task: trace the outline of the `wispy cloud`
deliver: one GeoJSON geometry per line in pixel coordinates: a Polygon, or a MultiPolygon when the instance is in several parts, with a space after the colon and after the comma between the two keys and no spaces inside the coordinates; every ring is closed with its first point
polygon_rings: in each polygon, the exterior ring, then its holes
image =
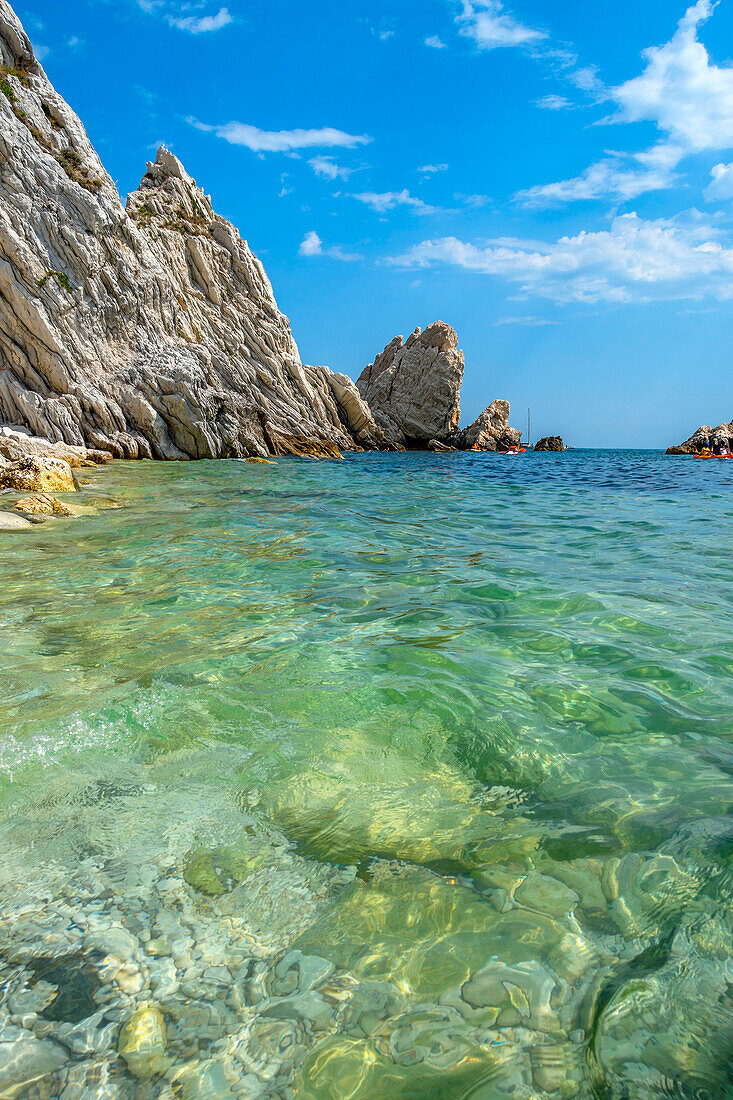
{"type": "Polygon", "coordinates": [[[331,157],[322,155],[309,159],[308,163],[316,175],[323,179],[332,180],[341,179],[346,180],[354,173],[355,169],[348,168],[341,166],[331,157]]]}
{"type": "Polygon", "coordinates": [[[216,14],[199,16],[189,15],[176,15],[168,14],[166,18],[170,25],[180,30],[193,34],[207,33],[219,30],[233,22],[233,17],[226,7],[222,7],[216,14]]]}
{"type": "Polygon", "coordinates": [[[613,154],[587,168],[580,176],[534,187],[518,192],[515,198],[528,208],[539,208],[582,200],[609,199],[620,202],[630,201],[644,193],[669,188],[677,178],[674,170],[680,159],[679,151],[667,145],[661,144],[642,153],[629,155],[613,154]]]}
{"type": "Polygon", "coordinates": [[[428,47],[440,50],[448,48],[438,35],[432,35],[424,38],[424,44],[428,47]]]}
{"type": "Polygon", "coordinates": [[[482,194],[470,194],[456,193],[453,198],[462,205],[472,209],[477,209],[487,205],[490,201],[489,196],[482,194]]]}
{"type": "Polygon", "coordinates": [[[450,166],[446,163],[439,164],[428,164],[418,167],[417,171],[421,174],[430,175],[442,172],[447,171],[450,166]]]}
{"type": "MultiPolygon", "coordinates": [[[[603,86],[594,68],[579,69],[568,75],[571,81],[598,101],[614,104],[617,111],[604,121],[608,123],[652,122],[663,136],[654,146],[638,153],[608,156],[587,168],[580,176],[530,188],[517,196],[524,204],[536,206],[598,198],[627,201],[645,192],[669,188],[679,181],[676,169],[684,158],[695,153],[733,148],[733,67],[712,64],[706,48],[699,38],[699,27],[712,16],[716,6],[715,0],[699,0],[685,12],[669,42],[643,50],[644,69],[639,75],[615,87],[603,86]]],[[[726,189],[721,171],[706,190],[706,197],[714,198],[726,189]]],[[[551,96],[540,105],[551,106],[551,96]]]]}
{"type": "Polygon", "coordinates": [[[372,139],[365,135],[353,135],[334,128],[282,130],[278,131],[266,131],[252,125],[234,121],[220,125],[208,125],[190,116],[186,121],[199,130],[212,133],[231,144],[242,146],[259,153],[270,152],[287,152],[308,148],[342,147],[347,148],[368,144],[372,139]]]}
{"type": "Polygon", "coordinates": [[[400,206],[410,207],[415,213],[426,214],[436,213],[437,208],[429,205],[417,197],[411,195],[407,188],[399,192],[394,191],[381,193],[371,192],[354,193],[353,198],[366,205],[376,212],[383,214],[400,206]]]}
{"type": "Polygon", "coordinates": [[[535,105],[542,109],[556,111],[570,110],[575,109],[576,105],[571,101],[563,96],[555,94],[549,94],[535,101],[535,105]]]}
{"type": "Polygon", "coordinates": [[[509,316],[495,320],[494,326],[515,326],[538,327],[557,325],[561,323],[559,321],[537,316],[509,316]]]}
{"type": "Polygon", "coordinates": [[[712,181],[705,190],[705,198],[709,201],[724,201],[733,198],[733,163],[729,164],[719,163],[712,168],[711,173],[712,181]]]}
{"type": "Polygon", "coordinates": [[[513,241],[473,243],[450,237],[424,241],[390,262],[408,268],[425,268],[442,264],[497,277],[519,284],[524,296],[532,295],[561,302],[623,302],[667,298],[733,297],[733,248],[719,240],[719,232],[693,211],[684,219],[643,220],[633,213],[616,217],[608,230],[580,233],[551,242],[513,241]]]}
{"type": "Polygon", "coordinates": [[[346,252],[339,246],[324,248],[322,240],[315,230],[310,230],[305,235],[299,247],[299,255],[306,257],[324,256],[345,262],[353,262],[362,258],[359,254],[346,252]]]}
{"type": "Polygon", "coordinates": [[[547,38],[547,32],[524,25],[511,14],[505,12],[503,4],[498,0],[463,0],[463,8],[456,20],[459,26],[461,34],[472,38],[480,49],[490,50],[498,48],[519,47],[534,45],[547,38]]]}

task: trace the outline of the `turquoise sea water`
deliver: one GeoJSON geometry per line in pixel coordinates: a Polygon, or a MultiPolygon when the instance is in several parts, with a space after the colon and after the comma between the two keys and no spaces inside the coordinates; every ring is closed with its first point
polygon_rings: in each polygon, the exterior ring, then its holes
{"type": "Polygon", "coordinates": [[[0,536],[0,769],[0,1095],[40,1098],[366,1098],[733,1097],[733,556],[733,462],[702,462],[645,452],[578,451],[557,455],[357,455],[340,462],[113,464],[85,475],[80,501],[116,500],[122,507],[0,536]],[[165,1040],[142,1036],[143,1063],[119,1056],[121,1026],[152,1007],[163,1021],[165,1040]]]}

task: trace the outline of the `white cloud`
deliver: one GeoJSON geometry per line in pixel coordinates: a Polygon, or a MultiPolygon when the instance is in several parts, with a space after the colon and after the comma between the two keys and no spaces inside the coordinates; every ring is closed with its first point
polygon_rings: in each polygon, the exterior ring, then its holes
{"type": "MultiPolygon", "coordinates": [[[[577,177],[531,188],[516,196],[524,203],[531,206],[598,198],[626,201],[648,191],[670,188],[679,179],[674,170],[685,157],[696,153],[733,148],[733,66],[720,67],[713,64],[698,36],[699,26],[712,16],[717,0],[698,0],[682,17],[672,38],[665,44],[648,48],[641,53],[646,65],[640,75],[615,87],[604,89],[593,69],[578,70],[569,77],[578,86],[594,94],[597,99],[614,102],[618,111],[605,122],[618,123],[652,122],[663,136],[657,144],[643,152],[609,157],[592,165],[577,177]]],[[[713,199],[724,194],[727,184],[715,176],[704,194],[713,199]]]]}
{"type": "Polygon", "coordinates": [[[76,48],[82,44],[82,40],[78,36],[74,35],[69,38],[67,42],[67,46],[72,49],[76,48]]]}
{"type": "Polygon", "coordinates": [[[527,207],[536,208],[581,200],[608,199],[623,202],[633,199],[644,193],[669,188],[676,178],[673,169],[680,156],[668,157],[661,155],[662,151],[672,153],[672,148],[667,145],[627,157],[620,154],[610,156],[586,169],[580,176],[544,185],[540,185],[518,192],[515,198],[527,207]]]}
{"type": "Polygon", "coordinates": [[[424,241],[390,262],[409,268],[446,264],[482,274],[493,275],[519,284],[525,296],[533,295],[561,302],[623,302],[667,298],[733,297],[733,249],[719,242],[717,232],[694,211],[685,220],[646,221],[631,213],[614,218],[608,230],[565,236],[553,242],[510,240],[473,244],[451,237],[424,241]]]}
{"type": "Polygon", "coordinates": [[[709,201],[723,201],[733,198],[733,163],[729,164],[719,163],[712,168],[711,173],[712,181],[705,190],[705,198],[709,201]]]}
{"type": "Polygon", "coordinates": [[[427,204],[420,199],[411,195],[406,188],[399,192],[388,192],[384,193],[366,192],[355,194],[352,197],[365,204],[378,213],[385,213],[399,206],[406,206],[412,208],[415,212],[425,214],[436,212],[436,208],[427,204]]]}
{"type": "Polygon", "coordinates": [[[380,41],[386,41],[395,36],[395,30],[383,30],[378,32],[378,37],[380,41]]]}
{"type": "Polygon", "coordinates": [[[186,120],[196,128],[205,132],[212,132],[229,143],[246,147],[255,152],[288,152],[299,149],[317,147],[339,147],[350,148],[369,143],[372,139],[365,135],[352,135],[340,130],[331,128],[286,130],[282,131],[264,131],[252,125],[234,121],[221,125],[208,125],[190,117],[186,120]]]}
{"type": "Polygon", "coordinates": [[[687,152],[695,152],[733,147],[733,66],[719,67],[711,63],[706,48],[698,39],[698,27],[713,14],[716,4],[710,0],[699,0],[683,16],[673,37],[664,45],[647,49],[642,55],[647,65],[641,75],[609,90],[609,96],[620,107],[615,121],[651,121],[687,152]]]}
{"type": "Polygon", "coordinates": [[[226,7],[222,7],[215,15],[201,16],[176,16],[168,15],[167,19],[170,25],[187,32],[197,34],[216,31],[232,23],[233,17],[226,7]]]}
{"type": "Polygon", "coordinates": [[[299,247],[299,254],[303,256],[323,255],[322,241],[318,234],[313,229],[305,234],[305,236],[299,247]]]}
{"type": "Polygon", "coordinates": [[[455,200],[465,206],[473,209],[477,209],[487,205],[489,201],[489,196],[482,194],[467,194],[457,193],[453,196],[455,200]]]}
{"type": "Polygon", "coordinates": [[[332,157],[324,156],[317,156],[307,161],[317,176],[324,179],[333,180],[340,178],[344,180],[348,179],[354,170],[338,165],[332,157]]]}
{"type": "Polygon", "coordinates": [[[435,34],[424,39],[424,44],[430,48],[439,49],[443,49],[447,48],[445,43],[435,34]]]}
{"type": "Polygon", "coordinates": [[[49,47],[45,45],[39,45],[33,44],[33,49],[36,59],[41,63],[48,57],[51,51],[49,47]]]}
{"type": "Polygon", "coordinates": [[[604,92],[604,86],[597,74],[597,69],[593,66],[588,66],[576,70],[566,75],[568,80],[579,89],[597,97],[601,97],[604,92]]]}
{"type": "Polygon", "coordinates": [[[495,48],[525,46],[534,44],[546,38],[546,32],[525,26],[511,15],[503,13],[503,4],[498,0],[463,0],[463,10],[456,20],[460,27],[460,33],[473,38],[479,48],[489,50],[495,48]]]}
{"type": "Polygon", "coordinates": [[[563,96],[555,94],[549,94],[535,101],[535,105],[542,109],[557,111],[574,109],[576,105],[563,96]]]}
{"type": "Polygon", "coordinates": [[[363,258],[359,255],[354,253],[347,253],[339,246],[333,246],[327,249],[323,249],[323,243],[316,231],[312,230],[307,232],[299,247],[299,254],[304,257],[323,256],[346,262],[352,262],[363,258]]]}
{"type": "Polygon", "coordinates": [[[439,164],[428,164],[418,167],[417,171],[422,174],[429,175],[446,171],[450,165],[443,163],[439,164]]]}

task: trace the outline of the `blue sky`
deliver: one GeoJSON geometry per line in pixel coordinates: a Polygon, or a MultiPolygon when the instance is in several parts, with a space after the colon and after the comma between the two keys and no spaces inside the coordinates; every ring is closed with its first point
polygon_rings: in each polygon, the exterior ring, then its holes
{"type": "Polygon", "coordinates": [[[166,142],[262,258],[305,361],[324,363],[355,376],[394,335],[439,318],[455,325],[467,360],[462,406],[466,423],[496,396],[511,400],[515,425],[522,427],[532,406],[534,435],[558,432],[577,446],[665,446],[686,437],[698,425],[733,418],[733,223],[733,0],[702,0],[690,7],[668,0],[565,1],[388,0],[226,0],[32,0],[17,7],[52,81],[80,115],[122,195],[135,188],[158,143],[166,142]]]}

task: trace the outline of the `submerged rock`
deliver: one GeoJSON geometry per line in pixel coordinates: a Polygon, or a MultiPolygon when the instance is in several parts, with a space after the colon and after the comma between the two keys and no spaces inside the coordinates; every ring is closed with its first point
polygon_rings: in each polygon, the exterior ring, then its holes
{"type": "Polygon", "coordinates": [[[464,369],[464,354],[459,349],[455,329],[437,320],[422,331],[418,327],[404,343],[402,336],[396,336],[362,373],[357,382],[358,391],[368,404],[375,419],[388,435],[407,446],[426,446],[429,440],[445,442],[458,427],[460,414],[460,392],[464,369]]]}
{"type": "Polygon", "coordinates": [[[76,515],[75,511],[57,498],[43,494],[39,494],[19,499],[15,505],[15,510],[24,514],[40,516],[47,516],[54,515],[68,517],[76,515]]]}
{"type": "Polygon", "coordinates": [[[340,449],[389,445],[351,380],[324,367],[303,365],[286,317],[280,314],[265,270],[233,226],[214,212],[210,201],[173,154],[162,147],[125,207],[76,115],[49,82],[18,19],[7,2],[0,0],[0,53],[5,91],[0,100],[0,247],[4,260],[0,274],[0,421],[25,428],[44,439],[103,450],[117,457],[194,458],[279,454],[338,457],[340,449]]]}
{"type": "Polygon", "coordinates": [[[560,436],[542,437],[534,446],[534,451],[548,451],[561,452],[565,450],[563,441],[560,436]]]}
{"type": "Polygon", "coordinates": [[[156,1005],[149,1004],[141,1007],[133,1012],[121,1029],[118,1051],[127,1064],[129,1070],[135,1077],[148,1078],[160,1075],[169,1068],[172,1060],[165,1057],[166,1039],[166,1028],[163,1014],[156,1005]]]}

